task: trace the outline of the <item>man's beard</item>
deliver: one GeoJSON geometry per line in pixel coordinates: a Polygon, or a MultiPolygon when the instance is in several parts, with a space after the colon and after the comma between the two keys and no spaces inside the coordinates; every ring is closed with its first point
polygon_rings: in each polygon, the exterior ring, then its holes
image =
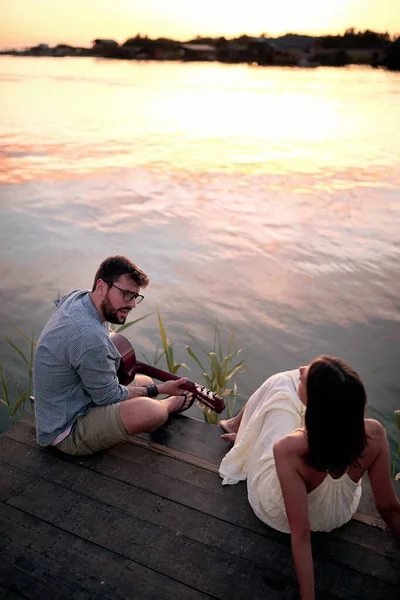
{"type": "Polygon", "coordinates": [[[132,309],[129,307],[120,307],[120,309],[116,309],[112,307],[109,301],[107,295],[102,301],[100,307],[102,311],[104,317],[107,322],[114,324],[120,325],[124,324],[126,320],[126,316],[118,314],[118,310],[123,309],[129,311],[132,309]]]}

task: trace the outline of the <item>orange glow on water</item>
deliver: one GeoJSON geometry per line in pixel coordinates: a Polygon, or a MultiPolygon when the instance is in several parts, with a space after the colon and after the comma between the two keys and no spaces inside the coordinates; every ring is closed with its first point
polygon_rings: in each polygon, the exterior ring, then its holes
{"type": "MultiPolygon", "coordinates": [[[[207,179],[214,173],[277,176],[276,186],[280,185],[279,177],[294,172],[299,174],[296,190],[304,187],[303,175],[319,173],[316,185],[323,187],[331,180],[331,174],[366,169],[368,178],[395,160],[398,151],[390,103],[397,97],[390,95],[391,78],[384,72],[367,70],[250,68],[242,65],[228,67],[217,64],[133,63],[86,59],[4,58],[0,62],[3,93],[0,101],[3,144],[0,160],[0,179],[4,182],[77,178],[92,174],[142,167],[161,174],[165,171],[207,179]],[[373,169],[369,168],[366,151],[370,138],[378,144],[373,169]],[[376,105],[375,86],[383,91],[376,105]],[[377,122],[381,133],[376,137],[377,122]]],[[[346,177],[338,177],[333,184],[346,187],[346,177]]]]}

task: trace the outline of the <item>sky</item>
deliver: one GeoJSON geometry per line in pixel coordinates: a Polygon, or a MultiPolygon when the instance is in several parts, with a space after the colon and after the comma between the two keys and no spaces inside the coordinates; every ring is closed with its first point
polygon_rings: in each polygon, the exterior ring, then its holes
{"type": "Polygon", "coordinates": [[[138,33],[152,37],[166,37],[184,40],[200,35],[235,37],[242,34],[259,35],[263,33],[272,37],[291,32],[319,35],[327,33],[343,33],[348,27],[354,27],[358,30],[369,29],[400,34],[400,0],[199,0],[195,2],[187,0],[0,0],[0,48],[20,48],[42,43],[50,44],[67,43],[73,45],[90,46],[94,38],[112,38],[121,43],[138,33]]]}

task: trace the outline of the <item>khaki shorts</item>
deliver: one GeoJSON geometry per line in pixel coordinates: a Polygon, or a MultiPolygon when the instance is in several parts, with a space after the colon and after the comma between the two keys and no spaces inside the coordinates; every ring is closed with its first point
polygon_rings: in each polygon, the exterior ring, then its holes
{"type": "MultiPolygon", "coordinates": [[[[65,453],[75,455],[87,455],[112,446],[120,442],[125,440],[129,437],[122,422],[120,414],[120,403],[103,406],[97,406],[89,410],[87,414],[79,417],[73,426],[71,431],[67,437],[54,447],[65,453]]],[[[135,378],[131,385],[138,386],[147,385],[153,383],[152,379],[145,375],[139,374],[135,378]]]]}
{"type": "Polygon", "coordinates": [[[65,453],[73,455],[88,455],[100,450],[108,448],[126,439],[128,435],[122,423],[120,415],[120,403],[94,407],[85,415],[78,417],[69,435],[54,447],[65,453]]]}

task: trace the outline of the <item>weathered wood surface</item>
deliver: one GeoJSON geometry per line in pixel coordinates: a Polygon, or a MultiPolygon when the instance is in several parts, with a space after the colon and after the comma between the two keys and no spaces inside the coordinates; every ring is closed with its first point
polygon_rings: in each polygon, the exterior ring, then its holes
{"type": "MultiPolygon", "coordinates": [[[[33,424],[23,421],[0,437],[0,598],[59,599],[198,599],[202,598],[235,599],[296,599],[298,595],[288,536],[270,529],[256,518],[248,504],[245,484],[222,486],[215,467],[226,451],[217,429],[181,416],[152,436],[143,436],[91,457],[72,458],[36,445],[33,424]]],[[[397,599],[400,585],[400,554],[389,532],[354,521],[330,534],[312,535],[316,574],[317,599],[397,599]]]]}

